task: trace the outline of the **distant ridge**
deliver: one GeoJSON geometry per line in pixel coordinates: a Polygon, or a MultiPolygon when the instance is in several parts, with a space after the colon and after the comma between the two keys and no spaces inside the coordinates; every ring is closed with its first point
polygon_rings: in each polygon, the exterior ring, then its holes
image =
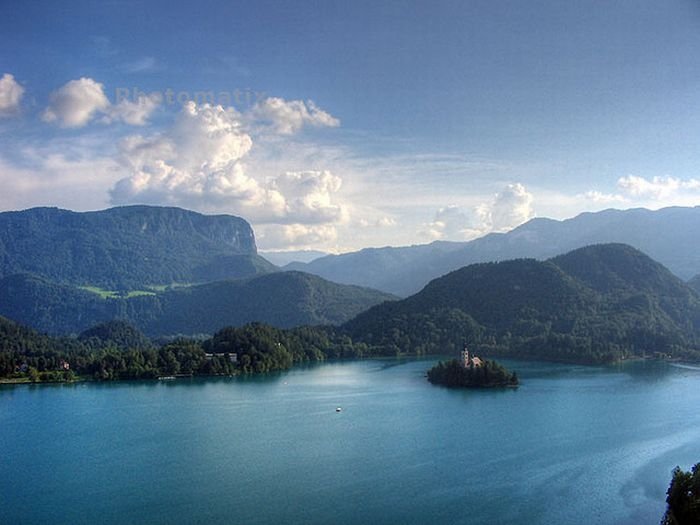
{"type": "Polygon", "coordinates": [[[328,255],[329,253],[315,250],[294,250],[290,251],[268,251],[260,252],[260,255],[273,264],[281,267],[296,262],[307,263],[324,256],[328,255]]]}
{"type": "Polygon", "coordinates": [[[54,208],[35,208],[22,211],[0,213],[0,277],[21,273],[29,273],[61,283],[123,289],[136,289],[144,286],[177,283],[194,283],[245,277],[276,270],[274,266],[258,256],[252,227],[243,219],[228,215],[206,215],[178,208],[146,206],[126,206],[91,212],[76,212],[54,208]]]}
{"type": "Polygon", "coordinates": [[[445,242],[440,241],[425,245],[365,249],[356,252],[322,257],[307,264],[294,263],[288,268],[312,273],[336,282],[366,286],[405,297],[418,291],[432,279],[469,264],[527,257],[543,260],[587,245],[603,243],[624,243],[642,251],[668,268],[681,279],[688,279],[700,273],[700,244],[697,239],[700,228],[700,208],[671,207],[655,211],[645,209],[613,210],[581,214],[571,219],[561,221],[549,219],[536,218],[507,233],[493,234],[465,243],[445,242]]]}

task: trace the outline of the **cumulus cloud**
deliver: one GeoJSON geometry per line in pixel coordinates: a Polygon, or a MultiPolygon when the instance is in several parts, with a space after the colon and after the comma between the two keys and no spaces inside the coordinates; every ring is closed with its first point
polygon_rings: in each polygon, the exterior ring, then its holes
{"type": "Polygon", "coordinates": [[[14,115],[19,111],[20,103],[25,89],[15,80],[13,75],[6,73],[0,79],[0,118],[14,115]]]}
{"type": "Polygon", "coordinates": [[[63,127],[81,127],[88,123],[96,113],[108,110],[110,103],[104,93],[102,84],[91,79],[83,77],[77,80],[70,81],[57,90],[51,93],[49,105],[43,113],[43,120],[47,122],[57,122],[63,127]]]}
{"type": "Polygon", "coordinates": [[[522,184],[517,183],[508,185],[489,202],[485,202],[472,208],[465,208],[455,205],[451,205],[438,209],[432,222],[425,224],[419,232],[421,237],[431,240],[469,240],[490,232],[504,232],[520,225],[534,216],[534,212],[532,208],[533,197],[522,184]]]}
{"type": "Polygon", "coordinates": [[[483,213],[482,207],[478,207],[472,210],[466,209],[456,205],[449,205],[438,210],[435,215],[433,221],[425,225],[419,233],[422,237],[431,240],[445,239],[458,240],[464,240],[473,238],[483,233],[485,229],[483,213]]]}
{"type": "Polygon", "coordinates": [[[694,178],[684,179],[669,176],[648,178],[632,175],[628,175],[617,180],[615,193],[607,193],[596,190],[591,190],[577,196],[588,202],[610,206],[617,205],[634,205],[655,208],[674,205],[689,206],[697,205],[700,200],[700,180],[694,178]]]}
{"type": "Polygon", "coordinates": [[[224,202],[254,206],[268,205],[279,209],[280,203],[265,193],[258,183],[245,174],[241,160],[250,150],[252,143],[251,137],[241,130],[239,114],[233,109],[207,105],[199,107],[191,101],[185,105],[173,128],[166,133],[150,137],[130,136],[122,141],[120,148],[122,162],[131,172],[130,176],[119,181],[111,191],[112,200],[116,203],[140,202],[199,205],[210,203],[214,205],[224,202]]]}
{"type": "Polygon", "coordinates": [[[183,108],[172,128],[161,134],[150,137],[132,136],[122,141],[120,146],[122,162],[131,174],[119,181],[111,190],[111,199],[116,204],[133,203],[172,204],[212,211],[222,211],[236,213],[256,222],[284,224],[291,227],[283,231],[289,237],[311,236],[311,229],[304,233],[290,225],[317,225],[345,221],[347,210],[333,200],[342,183],[341,178],[328,171],[288,172],[265,178],[248,175],[244,162],[253,145],[253,139],[243,128],[243,116],[232,108],[189,102],[183,108]]]}
{"type": "Polygon", "coordinates": [[[346,218],[347,212],[345,208],[337,203],[333,202],[333,196],[341,189],[342,179],[328,171],[286,172],[272,179],[269,184],[270,188],[285,197],[285,216],[291,217],[296,221],[307,223],[316,223],[339,222],[346,218]]]}
{"type": "Polygon", "coordinates": [[[73,128],[85,126],[98,115],[102,115],[101,122],[105,123],[120,121],[133,125],[142,125],[160,103],[160,99],[156,96],[141,96],[135,101],[122,100],[117,105],[112,105],[105,94],[103,85],[90,78],[83,77],[79,79],[70,81],[55,91],[51,93],[49,106],[44,111],[42,119],[47,122],[55,122],[62,127],[73,128]]]}
{"type": "Polygon", "coordinates": [[[313,101],[293,100],[289,101],[275,97],[269,97],[255,104],[250,113],[250,117],[255,121],[267,126],[277,133],[285,135],[290,135],[296,133],[306,125],[317,127],[336,127],[340,125],[340,121],[325,111],[316,106],[313,101]]]}
{"type": "Polygon", "coordinates": [[[266,249],[284,248],[289,247],[302,248],[335,242],[338,236],[336,227],[332,224],[316,225],[307,225],[295,223],[287,225],[271,225],[261,228],[258,237],[261,245],[264,245],[266,249]]]}
{"type": "Polygon", "coordinates": [[[103,120],[108,123],[112,121],[121,121],[127,124],[137,126],[142,126],[146,124],[147,120],[160,104],[162,100],[158,94],[153,94],[149,95],[140,95],[135,102],[125,99],[120,101],[116,104],[109,107],[103,120]]]}
{"type": "Polygon", "coordinates": [[[650,180],[643,177],[635,176],[627,176],[619,179],[617,183],[619,190],[632,197],[660,200],[668,199],[676,196],[681,192],[687,191],[696,192],[700,191],[700,180],[694,179],[683,180],[672,177],[654,177],[650,180]]]}
{"type": "Polygon", "coordinates": [[[489,210],[491,230],[500,232],[509,230],[529,220],[535,215],[532,207],[533,197],[525,188],[521,183],[514,184],[510,184],[503,190],[497,194],[489,210]]]}

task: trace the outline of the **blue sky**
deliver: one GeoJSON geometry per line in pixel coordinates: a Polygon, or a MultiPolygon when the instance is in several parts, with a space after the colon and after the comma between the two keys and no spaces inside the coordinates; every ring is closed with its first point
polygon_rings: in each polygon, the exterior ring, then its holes
{"type": "Polygon", "coordinates": [[[688,0],[651,1],[271,2],[100,2],[4,2],[0,9],[0,210],[49,205],[81,210],[136,203],[177,205],[209,213],[233,213],[252,221],[261,247],[269,249],[314,248],[341,252],[362,247],[470,239],[491,231],[505,231],[534,216],[565,218],[590,209],[700,205],[700,148],[700,2],[688,0]]]}

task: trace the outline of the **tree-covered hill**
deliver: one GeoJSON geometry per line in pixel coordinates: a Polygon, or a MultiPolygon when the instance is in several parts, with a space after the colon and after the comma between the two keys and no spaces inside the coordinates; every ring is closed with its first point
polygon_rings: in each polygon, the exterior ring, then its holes
{"type": "Polygon", "coordinates": [[[310,324],[341,324],[369,307],[394,297],[374,290],[328,282],[318,277],[298,272],[277,272],[247,279],[216,282],[127,297],[106,297],[69,285],[54,283],[43,278],[24,274],[9,276],[0,280],[0,314],[39,330],[54,334],[76,334],[96,324],[118,319],[129,322],[152,337],[176,335],[212,334],[223,326],[237,326],[256,321],[265,322],[282,328],[310,324]]]}
{"type": "Polygon", "coordinates": [[[207,340],[178,339],[159,345],[153,344],[134,328],[122,322],[105,324],[91,328],[79,337],[52,337],[40,334],[0,316],[0,380],[15,382],[71,381],[77,379],[111,380],[130,379],[152,379],[162,376],[229,375],[270,372],[285,370],[297,363],[321,361],[327,358],[355,357],[365,355],[369,348],[362,344],[353,345],[345,336],[338,334],[330,327],[301,327],[282,329],[254,322],[241,327],[224,327],[207,340]]]}
{"type": "Polygon", "coordinates": [[[590,308],[593,294],[554,264],[527,259],[493,263],[482,263],[463,268],[430,283],[419,293],[405,300],[404,304],[411,310],[425,310],[433,308],[457,309],[469,313],[479,324],[496,329],[507,329],[517,320],[527,318],[542,322],[562,319],[571,320],[577,312],[590,308]]]}
{"type": "MultiPolygon", "coordinates": [[[[280,272],[240,281],[224,281],[170,291],[156,297],[160,304],[159,315],[143,324],[143,329],[150,334],[193,333],[212,333],[223,326],[237,326],[258,321],[282,328],[305,325],[326,324],[336,325],[344,322],[370,307],[383,301],[395,299],[392,295],[361,287],[332,283],[316,276],[300,272],[280,272]]],[[[142,297],[135,300],[148,302],[149,298],[142,297]]],[[[133,320],[140,327],[138,319],[133,320]]]]}
{"type": "Polygon", "coordinates": [[[208,216],[182,209],[146,206],[127,206],[92,212],[79,213],[55,208],[35,208],[22,211],[0,213],[0,277],[21,273],[31,273],[62,284],[89,285],[115,289],[136,289],[144,286],[177,283],[195,283],[243,277],[274,271],[275,267],[258,255],[252,228],[244,219],[228,215],[208,216]]]}
{"type": "Polygon", "coordinates": [[[96,325],[84,331],[77,337],[80,342],[95,343],[99,346],[110,346],[122,349],[145,348],[152,346],[150,340],[139,330],[125,321],[114,320],[96,325]]]}
{"type": "Polygon", "coordinates": [[[343,325],[349,336],[370,345],[426,353],[454,352],[464,340],[477,343],[485,355],[507,355],[565,361],[602,362],[658,352],[679,357],[699,358],[700,304],[697,294],[665,268],[637,250],[624,244],[594,245],[547,261],[523,260],[478,264],[459,269],[428,284],[421,292],[401,301],[376,306],[343,325]]]}
{"type": "Polygon", "coordinates": [[[694,295],[682,281],[661,264],[647,256],[640,256],[641,252],[628,245],[611,243],[606,245],[590,245],[553,258],[549,260],[569,275],[577,279],[595,290],[603,293],[624,291],[637,292],[650,292],[665,295],[690,297],[694,295]]]}

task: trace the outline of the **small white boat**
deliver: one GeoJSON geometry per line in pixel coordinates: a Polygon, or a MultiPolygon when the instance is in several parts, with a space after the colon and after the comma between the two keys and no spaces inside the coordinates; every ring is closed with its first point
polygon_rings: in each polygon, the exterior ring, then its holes
{"type": "Polygon", "coordinates": [[[336,412],[341,412],[342,410],[342,408],[341,407],[337,407],[336,410],[336,412]]]}

